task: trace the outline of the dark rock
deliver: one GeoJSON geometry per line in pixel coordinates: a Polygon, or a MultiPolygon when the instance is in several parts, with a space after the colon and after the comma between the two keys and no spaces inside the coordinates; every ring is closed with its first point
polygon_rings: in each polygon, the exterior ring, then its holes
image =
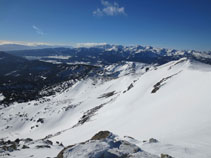
{"type": "Polygon", "coordinates": [[[17,150],[17,146],[16,143],[12,143],[11,145],[7,146],[6,145],[1,147],[2,150],[5,151],[14,152],[12,151],[17,150]]]}
{"type": "Polygon", "coordinates": [[[145,68],[145,69],[146,73],[149,69],[149,67],[145,68]]]}
{"type": "Polygon", "coordinates": [[[103,107],[106,103],[102,104],[91,109],[89,109],[89,110],[85,112],[76,125],[72,126],[75,127],[76,127],[83,124],[88,121],[89,121],[92,116],[94,116],[97,111],[103,107]]]}
{"type": "Polygon", "coordinates": [[[53,145],[53,142],[49,140],[45,140],[45,143],[49,145],[53,145]]]}
{"type": "Polygon", "coordinates": [[[3,146],[0,148],[4,151],[8,151],[8,147],[7,146],[3,146]]]}
{"type": "Polygon", "coordinates": [[[63,154],[65,150],[71,148],[75,146],[76,145],[71,145],[66,147],[61,151],[60,151],[56,158],[63,158],[63,154]]]}
{"type": "Polygon", "coordinates": [[[165,83],[164,82],[176,75],[180,73],[180,72],[177,73],[172,75],[164,78],[158,82],[152,87],[154,87],[152,91],[150,92],[152,93],[156,93],[165,83]]]}
{"type": "Polygon", "coordinates": [[[48,145],[38,145],[35,147],[39,149],[40,148],[52,148],[48,145]]]}
{"type": "Polygon", "coordinates": [[[124,138],[128,138],[134,140],[135,140],[133,137],[129,136],[124,136],[124,138]]]}
{"type": "Polygon", "coordinates": [[[22,149],[28,149],[30,147],[26,145],[24,145],[23,144],[22,149]]]}
{"type": "Polygon", "coordinates": [[[131,83],[128,88],[127,91],[128,91],[135,86],[131,83]]]}
{"type": "Polygon", "coordinates": [[[43,118],[39,118],[37,121],[37,122],[44,123],[44,119],[43,118]]]}
{"type": "Polygon", "coordinates": [[[109,136],[110,136],[111,133],[108,131],[101,131],[99,132],[90,139],[93,140],[98,140],[105,139],[109,136]]]}
{"type": "Polygon", "coordinates": [[[173,158],[173,157],[167,154],[163,154],[162,152],[161,157],[162,158],[173,158]]]}
{"type": "Polygon", "coordinates": [[[34,140],[30,138],[27,138],[23,141],[28,142],[30,142],[34,140]]]}
{"type": "Polygon", "coordinates": [[[110,92],[103,94],[99,97],[98,96],[99,100],[101,98],[107,98],[113,96],[115,93],[115,91],[111,91],[113,92],[110,92]]]}
{"type": "Polygon", "coordinates": [[[19,144],[20,143],[20,139],[18,137],[15,141],[15,143],[19,144]]]}
{"type": "Polygon", "coordinates": [[[9,146],[9,149],[13,151],[13,150],[17,150],[17,144],[15,143],[11,143],[13,144],[9,146]]]}
{"type": "Polygon", "coordinates": [[[63,147],[65,146],[61,143],[60,142],[59,146],[63,147]]]}
{"type": "Polygon", "coordinates": [[[153,138],[150,138],[149,141],[149,143],[158,143],[158,140],[153,138]]]}
{"type": "Polygon", "coordinates": [[[47,139],[52,137],[54,135],[50,134],[48,135],[43,139],[47,139]]]}

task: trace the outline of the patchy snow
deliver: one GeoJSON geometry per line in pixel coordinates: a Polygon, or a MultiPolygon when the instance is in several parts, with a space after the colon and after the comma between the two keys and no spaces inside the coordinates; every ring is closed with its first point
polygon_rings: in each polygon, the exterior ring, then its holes
{"type": "Polygon", "coordinates": [[[51,58],[56,59],[67,59],[71,58],[71,56],[67,56],[58,55],[54,56],[48,56],[44,58],[50,58],[53,59],[51,58]]]}
{"type": "Polygon", "coordinates": [[[79,64],[86,64],[84,65],[88,64],[92,64],[89,62],[67,62],[65,63],[70,65],[79,64]]]}
{"type": "Polygon", "coordinates": [[[54,56],[23,56],[26,58],[30,60],[42,60],[44,58],[57,59],[63,59],[63,60],[71,58],[71,56],[64,56],[60,55],[56,55],[54,56]]]}
{"type": "Polygon", "coordinates": [[[63,148],[61,145],[55,142],[46,143],[50,141],[49,140],[45,141],[47,140],[26,141],[20,140],[20,142],[12,142],[9,144],[1,140],[0,149],[0,157],[7,158],[27,158],[32,157],[36,158],[49,157],[53,157],[59,153],[63,148]],[[11,144],[16,147],[9,150],[9,151],[7,150],[4,152],[6,146],[10,146],[11,144]],[[51,143],[53,144],[50,144],[51,143]]]}
{"type": "Polygon", "coordinates": [[[39,76],[44,80],[48,77],[43,76],[39,76]]]}
{"type": "Polygon", "coordinates": [[[42,58],[42,56],[24,56],[26,59],[31,60],[41,60],[42,58]]]}
{"type": "Polygon", "coordinates": [[[4,96],[1,92],[0,94],[0,101],[4,100],[5,97],[4,96]]]}
{"type": "Polygon", "coordinates": [[[47,62],[54,64],[60,64],[63,63],[55,60],[48,60],[44,59],[46,60],[40,59],[40,61],[47,62]]]}

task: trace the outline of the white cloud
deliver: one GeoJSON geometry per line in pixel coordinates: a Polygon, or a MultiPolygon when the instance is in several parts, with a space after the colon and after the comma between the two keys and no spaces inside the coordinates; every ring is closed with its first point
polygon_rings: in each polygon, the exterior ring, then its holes
{"type": "Polygon", "coordinates": [[[22,45],[31,46],[46,45],[53,45],[51,43],[43,42],[31,42],[17,41],[12,41],[0,40],[0,45],[9,44],[13,44],[22,45]]]}
{"type": "Polygon", "coordinates": [[[0,45],[13,44],[21,45],[30,46],[38,46],[43,45],[52,46],[57,47],[55,46],[62,47],[87,47],[87,48],[97,46],[103,46],[107,44],[108,43],[94,43],[90,42],[84,43],[57,43],[41,42],[34,42],[18,41],[14,41],[0,40],[0,45]]]}
{"type": "Polygon", "coordinates": [[[118,3],[114,2],[115,3],[111,3],[107,1],[103,0],[101,0],[101,5],[102,3],[103,8],[99,9],[101,8],[97,8],[94,12],[93,10],[93,15],[98,16],[105,16],[103,15],[111,16],[122,15],[126,15],[125,10],[125,8],[124,7],[120,7],[118,3]]]}
{"type": "Polygon", "coordinates": [[[87,48],[91,47],[98,46],[103,46],[107,44],[108,43],[77,43],[76,42],[75,47],[89,47],[87,48]]]}
{"type": "Polygon", "coordinates": [[[36,33],[40,35],[44,35],[44,33],[41,29],[34,25],[32,25],[32,27],[36,32],[36,33]]]}

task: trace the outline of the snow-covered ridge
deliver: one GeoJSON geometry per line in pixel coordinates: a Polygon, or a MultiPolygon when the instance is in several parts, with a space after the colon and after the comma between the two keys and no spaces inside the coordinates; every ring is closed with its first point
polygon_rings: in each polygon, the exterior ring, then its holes
{"type": "Polygon", "coordinates": [[[211,58],[211,56],[210,52],[201,51],[191,50],[180,50],[172,49],[162,48],[158,48],[150,46],[140,46],[142,45],[131,46],[113,45],[106,45],[106,48],[105,46],[99,47],[106,50],[107,51],[116,51],[129,52],[133,54],[133,53],[138,54],[136,53],[152,52],[156,54],[158,54],[164,56],[179,56],[190,55],[194,55],[196,57],[204,57],[211,58]]]}
{"type": "Polygon", "coordinates": [[[141,53],[149,51],[160,55],[172,56],[173,55],[184,55],[191,54],[197,56],[201,56],[205,55],[210,58],[211,54],[211,52],[209,51],[205,52],[207,51],[188,50],[180,50],[164,48],[160,48],[151,46],[133,45],[129,46],[125,45],[105,44],[101,44],[103,45],[99,45],[95,46],[95,45],[88,47],[83,46],[74,48],[76,49],[85,48],[92,49],[96,48],[98,49],[102,49],[106,51],[126,52],[135,53],[141,53]]]}
{"type": "Polygon", "coordinates": [[[126,135],[140,141],[129,140],[145,151],[158,156],[162,153],[168,154],[174,157],[183,158],[204,158],[211,157],[211,125],[210,89],[211,87],[211,66],[206,64],[184,58],[179,60],[169,62],[159,66],[129,62],[110,65],[104,67],[112,77],[104,78],[102,75],[97,78],[90,78],[76,81],[73,86],[61,93],[57,93],[53,96],[46,97],[41,99],[19,104],[15,103],[9,107],[2,109],[0,113],[0,134],[2,138],[14,140],[17,138],[25,138],[29,137],[35,140],[45,138],[49,139],[54,143],[61,142],[66,146],[86,141],[99,131],[108,130],[118,135],[122,140],[126,135]],[[150,138],[155,138],[159,140],[159,143],[154,144],[142,143],[150,138]]]}

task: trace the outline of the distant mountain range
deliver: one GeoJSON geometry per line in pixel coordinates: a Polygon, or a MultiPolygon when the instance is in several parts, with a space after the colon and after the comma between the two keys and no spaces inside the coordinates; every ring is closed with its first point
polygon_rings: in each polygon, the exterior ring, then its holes
{"type": "MultiPolygon", "coordinates": [[[[172,49],[159,48],[155,48],[150,46],[144,47],[139,45],[135,46],[131,46],[113,45],[105,44],[103,45],[99,45],[91,47],[66,48],[64,47],[54,48],[34,49],[36,48],[29,50],[30,46],[27,50],[20,50],[6,51],[9,53],[15,55],[24,57],[28,59],[37,59],[48,62],[59,63],[83,63],[99,65],[105,65],[119,62],[124,61],[131,61],[152,64],[152,63],[163,64],[173,60],[177,60],[183,57],[187,57],[187,58],[196,60],[201,61],[205,63],[211,63],[211,52],[202,52],[191,50],[183,50],[183,51],[172,49]]],[[[1,51],[1,46],[0,49],[1,51]]],[[[40,47],[35,47],[38,48],[40,47]]]]}

